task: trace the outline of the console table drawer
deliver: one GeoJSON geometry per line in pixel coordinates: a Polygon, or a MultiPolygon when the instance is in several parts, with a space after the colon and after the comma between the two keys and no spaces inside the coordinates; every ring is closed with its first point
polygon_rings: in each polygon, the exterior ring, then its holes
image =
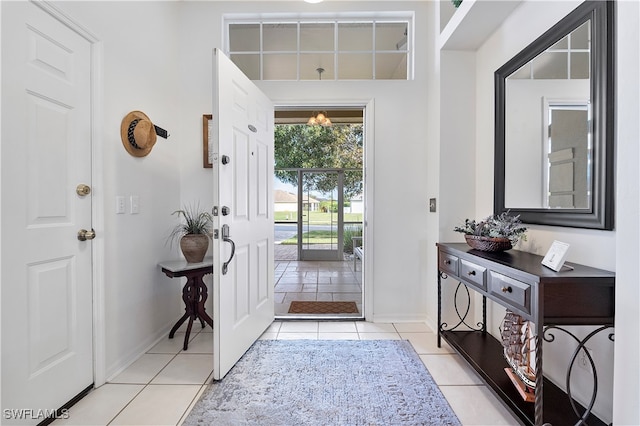
{"type": "Polygon", "coordinates": [[[498,273],[494,271],[490,271],[490,276],[489,293],[504,301],[509,305],[528,314],[531,313],[531,285],[514,279],[498,273]]]}
{"type": "Polygon", "coordinates": [[[444,252],[439,252],[439,269],[449,274],[457,276],[458,274],[458,268],[459,258],[444,252]]]}
{"type": "Polygon", "coordinates": [[[472,284],[484,290],[486,289],[486,268],[467,261],[463,259],[460,260],[459,268],[460,272],[459,276],[467,281],[472,284]]]}

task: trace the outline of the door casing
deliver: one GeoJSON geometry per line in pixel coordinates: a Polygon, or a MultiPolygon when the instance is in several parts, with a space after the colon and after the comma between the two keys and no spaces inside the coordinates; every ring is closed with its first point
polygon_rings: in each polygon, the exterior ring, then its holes
{"type": "Polygon", "coordinates": [[[375,109],[375,99],[361,100],[348,100],[337,102],[311,102],[307,100],[280,101],[272,98],[275,109],[296,109],[297,107],[309,109],[327,110],[333,108],[362,109],[364,118],[364,141],[365,141],[363,174],[364,186],[363,246],[366,254],[366,261],[363,261],[363,290],[364,320],[373,321],[373,309],[375,286],[373,271],[375,253],[373,245],[375,217],[373,208],[375,195],[374,181],[373,177],[375,160],[375,129],[374,125],[375,109]]]}

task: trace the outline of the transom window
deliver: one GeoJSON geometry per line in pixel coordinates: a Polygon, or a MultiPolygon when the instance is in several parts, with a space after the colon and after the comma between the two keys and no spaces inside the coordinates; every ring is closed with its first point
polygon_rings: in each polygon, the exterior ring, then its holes
{"type": "Polygon", "coordinates": [[[280,19],[258,20],[236,19],[226,21],[227,51],[232,61],[252,80],[341,80],[410,79],[411,59],[411,17],[377,19],[316,19],[312,20],[298,19],[294,20],[280,19]]]}

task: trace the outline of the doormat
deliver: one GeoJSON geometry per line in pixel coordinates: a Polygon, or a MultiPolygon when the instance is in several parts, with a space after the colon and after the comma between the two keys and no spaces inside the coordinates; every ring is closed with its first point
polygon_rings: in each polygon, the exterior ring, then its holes
{"type": "Polygon", "coordinates": [[[460,426],[459,420],[410,343],[405,340],[258,340],[222,380],[210,383],[183,423],[184,426],[202,426],[206,425],[313,426],[323,425],[340,426],[386,425],[401,426],[460,426]]]}
{"type": "Polygon", "coordinates": [[[357,306],[355,302],[331,301],[292,301],[288,313],[307,314],[336,314],[359,313],[357,306]]]}

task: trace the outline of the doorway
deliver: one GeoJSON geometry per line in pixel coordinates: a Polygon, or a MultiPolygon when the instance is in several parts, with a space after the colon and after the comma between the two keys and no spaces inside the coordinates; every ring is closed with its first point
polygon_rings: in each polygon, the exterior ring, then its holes
{"type": "Polygon", "coordinates": [[[363,230],[364,226],[364,155],[365,147],[364,122],[365,106],[334,108],[321,109],[317,107],[277,108],[275,114],[274,223],[275,227],[275,317],[296,318],[364,318],[363,230]],[[331,124],[313,125],[321,121],[315,117],[323,117],[331,124]]]}

